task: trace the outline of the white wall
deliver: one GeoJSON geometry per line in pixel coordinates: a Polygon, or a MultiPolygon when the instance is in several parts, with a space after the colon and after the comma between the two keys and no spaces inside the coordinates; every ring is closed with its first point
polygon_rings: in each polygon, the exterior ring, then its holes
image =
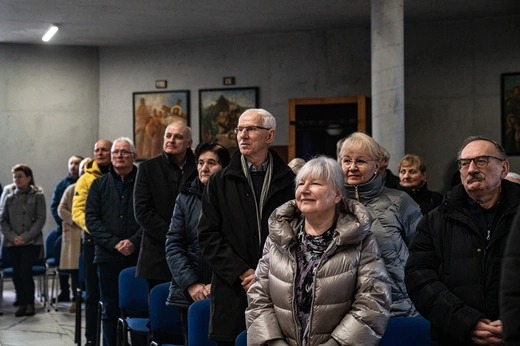
{"type": "MultiPolygon", "coordinates": [[[[154,82],[158,79],[168,79],[168,90],[191,89],[191,122],[196,144],[198,140],[198,89],[221,88],[223,76],[236,76],[237,87],[260,87],[260,106],[272,111],[279,123],[276,145],[287,145],[287,98],[326,97],[365,94],[370,93],[370,36],[368,27],[322,32],[302,32],[267,36],[230,38],[225,40],[196,41],[134,47],[91,48],[0,44],[0,135],[3,140],[3,149],[0,153],[0,182],[5,185],[11,181],[10,167],[22,161],[33,168],[37,184],[42,185],[49,203],[56,182],[66,174],[66,161],[72,154],[91,155],[94,143],[99,138],[115,139],[121,135],[132,137],[132,91],[155,91],[154,82]]],[[[500,73],[520,71],[520,48],[517,34],[520,30],[520,16],[507,18],[411,24],[405,26],[405,60],[406,152],[414,152],[425,157],[427,162],[430,188],[443,192],[454,169],[455,154],[463,138],[471,134],[482,134],[500,140],[500,73]]],[[[512,169],[520,172],[520,157],[511,157],[512,169]]],[[[53,223],[50,214],[47,228],[52,229],[53,223]]],[[[390,162],[396,164],[399,159],[394,157],[390,162]]]]}
{"type": "MultiPolygon", "coordinates": [[[[414,24],[405,26],[405,76],[406,152],[412,152],[424,157],[428,167],[429,186],[440,191],[446,191],[456,168],[456,154],[464,138],[471,135],[483,135],[501,142],[500,73],[520,71],[520,48],[518,34],[520,30],[520,16],[506,18],[414,24]]],[[[520,157],[510,157],[511,169],[520,172],[520,157]]]]}
{"type": "Polygon", "coordinates": [[[33,171],[36,184],[44,188],[48,211],[45,232],[52,230],[56,224],[50,213],[50,201],[56,182],[67,175],[67,160],[74,154],[92,156],[93,147],[98,130],[98,113],[99,61],[97,49],[81,47],[62,47],[0,44],[0,138],[2,138],[2,149],[0,153],[0,181],[4,186],[12,182],[11,168],[16,164],[21,163],[27,164],[33,171]]]}
{"type": "Polygon", "coordinates": [[[259,87],[259,106],[268,110],[277,118],[277,134],[274,145],[287,145],[287,118],[289,98],[343,96],[370,93],[370,37],[367,27],[341,31],[296,33],[256,37],[242,37],[223,40],[184,42],[142,47],[112,48],[101,48],[100,53],[100,137],[113,138],[123,135],[132,137],[132,91],[155,91],[154,80],[163,79],[168,80],[168,90],[180,90],[189,89],[191,93],[191,125],[196,145],[199,140],[199,109],[198,89],[223,88],[222,79],[227,76],[236,76],[236,87],[259,87]]]}

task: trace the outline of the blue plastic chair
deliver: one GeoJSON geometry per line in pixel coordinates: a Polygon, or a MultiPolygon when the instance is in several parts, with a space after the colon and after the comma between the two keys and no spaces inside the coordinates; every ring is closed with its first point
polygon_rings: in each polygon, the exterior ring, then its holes
{"type": "Polygon", "coordinates": [[[216,342],[208,339],[209,335],[210,309],[210,299],[205,299],[193,303],[190,307],[188,311],[188,345],[212,346],[216,345],[216,342]]]}
{"type": "Polygon", "coordinates": [[[389,323],[381,341],[380,346],[399,346],[403,345],[412,346],[430,345],[430,322],[422,317],[391,317],[389,323]]]}
{"type": "Polygon", "coordinates": [[[122,270],[119,275],[119,285],[118,289],[119,295],[119,306],[122,317],[118,319],[117,338],[117,345],[128,345],[128,332],[147,335],[149,331],[148,324],[148,290],[146,278],[136,278],[136,267],[134,266],[122,270]]]}
{"type": "MultiPolygon", "coordinates": [[[[153,288],[150,293],[150,305],[149,309],[150,315],[150,331],[152,336],[152,340],[159,344],[166,345],[165,342],[176,344],[182,344],[184,339],[183,340],[182,324],[179,312],[176,306],[166,305],[169,292],[169,283],[162,283],[153,288]]],[[[202,346],[202,344],[195,343],[192,345],[198,345],[202,346]]]]}
{"type": "Polygon", "coordinates": [[[240,333],[237,337],[235,342],[235,346],[247,346],[247,332],[245,329],[244,331],[240,333]]]}

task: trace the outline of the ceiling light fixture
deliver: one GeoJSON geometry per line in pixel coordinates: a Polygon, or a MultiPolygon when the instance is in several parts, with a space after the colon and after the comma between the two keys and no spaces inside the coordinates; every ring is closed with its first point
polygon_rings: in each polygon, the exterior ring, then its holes
{"type": "Polygon", "coordinates": [[[42,38],[42,39],[44,42],[48,42],[54,35],[58,30],[58,26],[56,24],[52,24],[48,30],[47,31],[42,38]]]}

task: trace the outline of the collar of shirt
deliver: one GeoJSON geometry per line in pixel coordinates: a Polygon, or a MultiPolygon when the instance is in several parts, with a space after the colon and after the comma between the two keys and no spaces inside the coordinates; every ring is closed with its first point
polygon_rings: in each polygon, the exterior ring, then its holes
{"type": "Polygon", "coordinates": [[[252,172],[256,171],[261,172],[266,171],[268,166],[269,160],[266,160],[264,163],[257,168],[256,168],[254,164],[248,161],[247,162],[248,167],[249,171],[253,171],[252,172]]]}

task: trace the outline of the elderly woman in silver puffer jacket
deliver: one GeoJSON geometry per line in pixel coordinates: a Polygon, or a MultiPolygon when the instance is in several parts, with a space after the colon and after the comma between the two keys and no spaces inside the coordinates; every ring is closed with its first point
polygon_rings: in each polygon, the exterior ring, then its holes
{"type": "Polygon", "coordinates": [[[377,242],[370,231],[371,219],[364,206],[354,200],[342,199],[343,173],[338,163],[331,158],[319,157],[310,161],[301,169],[296,178],[296,199],[285,203],[274,211],[269,220],[270,234],[265,245],[264,254],[255,271],[255,282],[248,292],[249,305],[246,311],[246,322],[248,330],[248,345],[295,345],[299,346],[377,345],[384,332],[389,319],[390,297],[391,290],[387,272],[377,242]]]}

